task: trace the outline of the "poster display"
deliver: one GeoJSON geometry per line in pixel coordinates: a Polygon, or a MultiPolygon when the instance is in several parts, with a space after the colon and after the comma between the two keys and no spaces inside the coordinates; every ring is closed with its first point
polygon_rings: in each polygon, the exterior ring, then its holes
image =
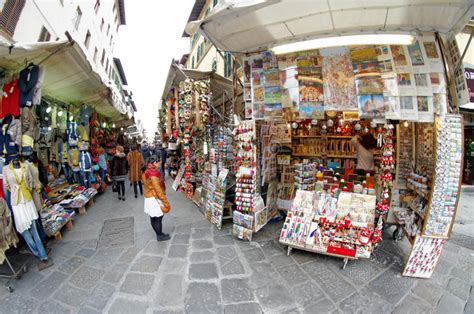
{"type": "Polygon", "coordinates": [[[415,73],[427,73],[430,71],[430,67],[427,63],[423,47],[417,39],[413,44],[407,46],[407,48],[410,58],[412,66],[412,71],[415,73]]]}
{"type": "Polygon", "coordinates": [[[251,91],[245,86],[244,99],[252,101],[252,105],[245,103],[246,118],[252,116],[257,119],[289,116],[298,119],[323,119],[325,112],[331,111],[358,112],[362,118],[388,119],[403,119],[414,121],[421,117],[422,122],[431,122],[433,113],[445,113],[446,99],[446,85],[439,47],[433,36],[421,36],[410,46],[394,45],[368,45],[364,46],[328,48],[298,52],[275,56],[269,51],[250,58],[245,63],[249,73],[245,74],[251,81],[251,91]]]}
{"type": "Polygon", "coordinates": [[[328,111],[357,111],[357,95],[354,80],[355,80],[350,53],[348,48],[341,47],[339,48],[335,48],[321,49],[321,54],[323,57],[322,69],[324,93],[324,109],[328,111]]]}

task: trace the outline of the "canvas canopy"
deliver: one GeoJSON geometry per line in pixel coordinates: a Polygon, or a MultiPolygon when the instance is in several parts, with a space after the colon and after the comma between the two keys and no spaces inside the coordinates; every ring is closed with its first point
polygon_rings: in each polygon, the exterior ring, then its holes
{"type": "Polygon", "coordinates": [[[12,44],[0,41],[0,67],[11,71],[17,70],[19,71],[31,62],[38,64],[45,69],[45,79],[43,83],[43,95],[58,100],[67,104],[74,104],[78,110],[81,104],[90,104],[101,114],[115,121],[123,120],[126,116],[124,112],[119,111],[120,109],[114,107],[113,102],[110,96],[111,91],[109,87],[103,82],[98,73],[93,70],[90,63],[81,48],[75,42],[65,41],[12,44]]]}
{"type": "Polygon", "coordinates": [[[210,79],[210,86],[213,97],[213,106],[218,107],[222,102],[222,97],[223,95],[225,100],[229,99],[232,95],[232,81],[223,77],[215,72],[209,71],[203,71],[186,69],[182,69],[173,61],[170,67],[167,78],[162,98],[166,101],[168,94],[172,87],[178,87],[179,82],[183,81],[188,78],[196,80],[210,79]]]}
{"type": "Polygon", "coordinates": [[[188,23],[186,31],[189,35],[199,30],[204,33],[218,48],[225,51],[250,53],[269,49],[277,45],[317,38],[372,33],[395,33],[438,32],[443,33],[458,32],[469,20],[474,15],[473,0],[317,0],[222,0],[219,6],[203,19],[188,23]]]}

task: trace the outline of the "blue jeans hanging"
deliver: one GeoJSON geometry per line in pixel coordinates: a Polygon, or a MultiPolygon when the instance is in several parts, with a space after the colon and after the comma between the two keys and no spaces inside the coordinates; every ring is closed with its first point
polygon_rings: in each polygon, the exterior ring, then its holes
{"type": "Polygon", "coordinates": [[[21,234],[28,246],[31,252],[41,260],[44,261],[48,259],[47,255],[39,234],[38,231],[38,220],[34,220],[31,225],[30,228],[22,233],[21,234]]]}

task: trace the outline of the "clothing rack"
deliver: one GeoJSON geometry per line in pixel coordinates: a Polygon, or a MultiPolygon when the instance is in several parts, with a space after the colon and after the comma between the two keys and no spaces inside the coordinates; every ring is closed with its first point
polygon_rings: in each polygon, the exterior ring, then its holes
{"type": "Polygon", "coordinates": [[[1,274],[0,272],[0,278],[6,278],[8,279],[5,284],[5,286],[8,292],[13,293],[14,289],[10,284],[10,283],[13,279],[18,280],[22,279],[21,278],[21,274],[24,273],[28,272],[28,268],[25,262],[21,267],[16,270],[14,268],[12,264],[7,256],[5,256],[5,260],[11,272],[11,274],[1,274]]]}

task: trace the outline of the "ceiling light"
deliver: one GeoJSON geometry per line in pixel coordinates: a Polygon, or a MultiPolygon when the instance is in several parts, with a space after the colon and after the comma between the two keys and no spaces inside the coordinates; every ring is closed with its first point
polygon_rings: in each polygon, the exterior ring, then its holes
{"type": "Polygon", "coordinates": [[[117,126],[114,124],[112,124],[112,128],[115,128],[117,126]]]}
{"type": "Polygon", "coordinates": [[[356,35],[321,38],[276,46],[271,50],[276,54],[283,54],[298,51],[302,51],[320,48],[337,47],[342,46],[365,45],[409,45],[415,42],[415,37],[407,34],[368,34],[366,35],[356,35]]]}
{"type": "Polygon", "coordinates": [[[46,110],[46,113],[50,113],[52,109],[49,105],[46,110]]]}
{"type": "Polygon", "coordinates": [[[107,124],[105,123],[107,122],[103,122],[102,126],[105,128],[107,124]]]}
{"type": "Polygon", "coordinates": [[[59,118],[60,117],[63,115],[63,111],[59,111],[58,114],[59,118]]]}
{"type": "Polygon", "coordinates": [[[74,116],[72,114],[69,119],[72,123],[74,116]]]}

